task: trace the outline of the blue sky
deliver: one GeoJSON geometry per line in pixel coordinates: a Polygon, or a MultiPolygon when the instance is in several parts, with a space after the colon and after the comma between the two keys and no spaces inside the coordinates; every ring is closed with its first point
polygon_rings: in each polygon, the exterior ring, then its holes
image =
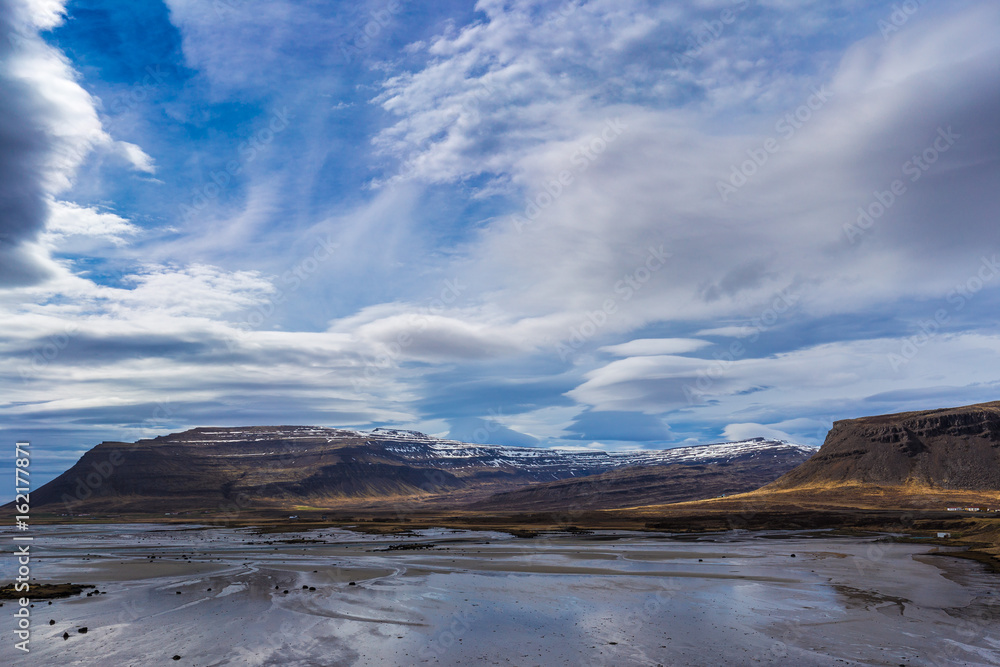
{"type": "Polygon", "coordinates": [[[833,419],[996,400],[1000,383],[998,225],[1000,130],[1000,7],[990,2],[593,1],[589,2],[248,2],[240,0],[144,2],[0,0],[0,414],[4,439],[35,442],[39,480],[53,476],[101,440],[128,440],[204,425],[299,424],[406,427],[471,441],[608,448],[666,447],[763,435],[819,445],[833,419]]]}

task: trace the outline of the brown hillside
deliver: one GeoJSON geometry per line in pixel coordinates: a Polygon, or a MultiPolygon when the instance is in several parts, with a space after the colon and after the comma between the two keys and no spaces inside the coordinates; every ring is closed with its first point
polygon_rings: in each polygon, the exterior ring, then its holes
{"type": "Polygon", "coordinates": [[[583,477],[530,485],[524,488],[496,494],[471,505],[466,509],[488,511],[554,511],[626,508],[641,505],[682,502],[750,491],[760,487],[801,463],[809,455],[800,451],[787,451],[777,455],[731,462],[700,465],[669,465],[629,468],[583,477]]]}

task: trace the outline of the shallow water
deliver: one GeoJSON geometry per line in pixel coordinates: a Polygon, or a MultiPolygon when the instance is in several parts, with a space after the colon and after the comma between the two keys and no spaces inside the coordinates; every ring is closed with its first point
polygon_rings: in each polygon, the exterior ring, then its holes
{"type": "Polygon", "coordinates": [[[518,539],[502,533],[432,530],[405,537],[371,536],[338,529],[260,536],[250,530],[141,525],[35,527],[33,575],[42,581],[98,584],[108,594],[35,604],[30,655],[14,651],[6,618],[0,663],[22,665],[471,665],[1000,665],[1000,579],[973,562],[928,554],[934,546],[792,533],[729,533],[692,539],[624,532],[518,539]],[[433,549],[376,551],[405,542],[436,544],[433,549]]]}

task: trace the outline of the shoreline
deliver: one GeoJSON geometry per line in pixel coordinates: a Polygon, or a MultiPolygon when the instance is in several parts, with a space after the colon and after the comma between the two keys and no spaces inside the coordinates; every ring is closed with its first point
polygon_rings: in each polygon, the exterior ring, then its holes
{"type": "Polygon", "coordinates": [[[945,663],[990,650],[988,620],[998,610],[991,594],[996,577],[961,559],[928,558],[939,548],[925,540],[901,541],[898,535],[828,530],[783,531],[779,530],[668,533],[652,530],[537,529],[532,538],[499,529],[428,528],[411,521],[397,526],[309,527],[248,526],[224,528],[160,522],[39,526],[35,544],[46,545],[38,569],[62,580],[96,583],[103,594],[56,600],[40,612],[31,652],[48,664],[98,657],[121,664],[142,664],[179,655],[185,664],[314,664],[420,664],[426,657],[447,664],[538,663],[540,654],[556,665],[686,664],[691,665],[746,664],[750,656],[810,666],[871,663],[891,650],[897,664],[926,664],[931,657],[945,663]],[[948,654],[934,639],[943,633],[963,641],[948,654]],[[705,618],[711,618],[714,642],[704,644],[705,618]],[[902,630],[926,637],[916,641],[902,630]]]}
{"type": "Polygon", "coordinates": [[[414,515],[400,519],[384,516],[369,516],[358,520],[314,518],[305,513],[297,520],[276,516],[271,512],[223,520],[193,521],[196,517],[179,516],[168,518],[136,515],[80,518],[68,521],[63,517],[41,515],[33,518],[33,524],[41,526],[100,526],[117,525],[184,526],[183,530],[207,530],[215,528],[255,528],[260,535],[307,532],[314,529],[338,528],[361,534],[389,536],[400,536],[420,530],[437,528],[478,532],[497,531],[525,540],[548,535],[583,535],[593,531],[619,530],[675,539],[728,533],[756,535],[778,530],[788,530],[800,535],[814,533],[826,536],[858,536],[895,535],[894,541],[954,548],[937,554],[978,562],[993,574],[1000,574],[1000,518],[984,518],[968,513],[914,512],[910,510],[880,510],[871,513],[835,511],[791,512],[762,511],[742,516],[714,513],[688,513],[660,516],[658,521],[649,521],[650,517],[630,515],[620,512],[588,512],[572,517],[573,523],[567,524],[564,516],[540,513],[531,514],[450,516],[414,515]],[[948,532],[950,537],[937,537],[940,532],[948,532]]]}

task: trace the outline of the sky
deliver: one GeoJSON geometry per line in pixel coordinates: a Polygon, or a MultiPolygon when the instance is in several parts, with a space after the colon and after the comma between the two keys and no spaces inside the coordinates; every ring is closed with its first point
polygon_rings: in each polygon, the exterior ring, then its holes
{"type": "Polygon", "coordinates": [[[763,436],[818,446],[835,419],[990,401],[1000,397],[1000,225],[1000,5],[992,1],[720,0],[646,2],[641,0],[472,1],[166,0],[0,0],[0,440],[32,442],[37,483],[60,473],[93,445],[213,425],[304,424],[359,428],[400,427],[472,442],[616,449],[671,447],[763,436]]]}

